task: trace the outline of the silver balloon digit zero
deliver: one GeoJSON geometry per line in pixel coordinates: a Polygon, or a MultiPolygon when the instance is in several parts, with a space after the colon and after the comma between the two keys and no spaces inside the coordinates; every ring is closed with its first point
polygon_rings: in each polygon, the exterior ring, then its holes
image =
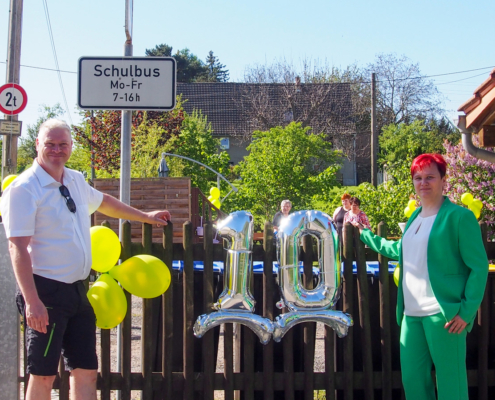
{"type": "Polygon", "coordinates": [[[328,215],[322,212],[312,210],[293,213],[283,220],[279,228],[277,238],[279,265],[279,284],[282,297],[281,303],[285,304],[290,311],[276,318],[273,337],[275,341],[279,341],[291,327],[299,323],[310,321],[321,322],[333,328],[340,338],[345,336],[353,321],[351,315],[338,311],[332,310],[339,298],[341,285],[341,266],[339,246],[339,238],[332,220],[328,215]],[[318,255],[318,284],[314,289],[308,290],[302,284],[299,271],[299,259],[301,239],[306,235],[310,235],[316,238],[318,255]]]}

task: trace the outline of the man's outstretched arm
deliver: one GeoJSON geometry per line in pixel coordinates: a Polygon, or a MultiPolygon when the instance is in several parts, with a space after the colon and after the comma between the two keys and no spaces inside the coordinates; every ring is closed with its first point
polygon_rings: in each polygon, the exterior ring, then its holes
{"type": "Polygon", "coordinates": [[[110,217],[128,220],[138,221],[143,223],[156,224],[159,226],[167,225],[167,221],[171,221],[171,216],[168,210],[159,210],[148,212],[141,211],[130,206],[107,194],[103,194],[103,200],[98,210],[100,212],[110,217]]]}

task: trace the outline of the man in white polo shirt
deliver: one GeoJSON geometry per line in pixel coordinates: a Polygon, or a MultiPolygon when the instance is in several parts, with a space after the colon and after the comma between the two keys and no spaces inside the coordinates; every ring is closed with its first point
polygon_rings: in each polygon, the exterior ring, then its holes
{"type": "Polygon", "coordinates": [[[27,400],[49,400],[61,352],[64,356],[66,368],[71,371],[71,392],[74,400],[96,400],[97,363],[95,331],[95,316],[87,298],[82,281],[87,278],[91,268],[90,214],[97,210],[111,217],[138,221],[153,224],[166,225],[171,213],[165,210],[145,213],[126,205],[113,197],[99,192],[87,184],[81,174],[65,167],[73,149],[70,128],[64,121],[50,119],[41,126],[36,143],[38,155],[32,166],[18,177],[3,193],[0,208],[4,225],[9,242],[9,249],[18,286],[17,304],[26,321],[27,372],[31,374],[26,395],[27,400]]]}

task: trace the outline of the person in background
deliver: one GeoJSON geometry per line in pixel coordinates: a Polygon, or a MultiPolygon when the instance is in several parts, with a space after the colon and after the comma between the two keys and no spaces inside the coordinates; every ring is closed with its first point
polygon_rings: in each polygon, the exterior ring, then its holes
{"type": "Polygon", "coordinates": [[[277,232],[281,222],[282,218],[286,218],[289,214],[292,207],[292,204],[290,200],[283,200],[281,203],[281,211],[278,211],[275,215],[273,219],[272,224],[274,228],[274,232],[277,232]]]}
{"type": "Polygon", "coordinates": [[[422,154],[414,159],[411,168],[411,175],[416,193],[421,201],[421,205],[409,218],[401,240],[392,241],[376,236],[363,224],[352,220],[353,225],[359,228],[361,240],[371,248],[389,258],[399,260],[400,271],[397,300],[397,322],[401,328],[400,339],[400,353],[402,380],[407,400],[435,400],[435,382],[432,378],[432,366],[435,365],[438,400],[468,400],[468,386],[466,366],[466,335],[471,329],[484,295],[488,272],[488,261],[481,234],[481,230],[472,211],[454,204],[443,194],[447,165],[443,157],[438,154],[422,154]]]}
{"type": "Polygon", "coordinates": [[[360,224],[368,229],[371,229],[368,218],[364,212],[360,208],[360,204],[361,204],[360,200],[356,197],[351,197],[350,202],[351,206],[351,210],[346,213],[344,217],[344,224],[348,222],[351,223],[356,223],[360,224]]]}
{"type": "Polygon", "coordinates": [[[337,208],[334,212],[332,217],[336,225],[337,231],[340,237],[341,235],[342,237],[342,232],[344,221],[344,217],[347,212],[351,210],[351,206],[350,202],[351,196],[347,193],[345,193],[341,196],[342,206],[337,208]]]}
{"type": "Polygon", "coordinates": [[[64,167],[70,157],[73,145],[70,128],[63,120],[49,119],[41,125],[36,142],[37,157],[32,166],[15,179],[3,193],[0,207],[17,284],[16,302],[26,324],[26,343],[27,371],[30,375],[25,400],[50,400],[53,382],[57,374],[61,352],[63,354],[66,369],[70,371],[71,400],[96,400],[96,388],[98,364],[96,349],[96,317],[87,297],[84,282],[91,270],[90,214],[98,210],[107,216],[163,226],[172,218],[167,210],[142,212],[92,188],[80,173],[64,167]]]}

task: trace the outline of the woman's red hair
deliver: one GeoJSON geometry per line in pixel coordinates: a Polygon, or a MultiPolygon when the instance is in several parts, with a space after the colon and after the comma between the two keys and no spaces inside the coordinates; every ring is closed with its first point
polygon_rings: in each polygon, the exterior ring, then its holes
{"type": "Polygon", "coordinates": [[[442,179],[446,174],[447,164],[442,155],[438,154],[421,154],[414,159],[411,165],[411,177],[413,177],[416,172],[424,169],[432,164],[436,165],[442,179]]]}

